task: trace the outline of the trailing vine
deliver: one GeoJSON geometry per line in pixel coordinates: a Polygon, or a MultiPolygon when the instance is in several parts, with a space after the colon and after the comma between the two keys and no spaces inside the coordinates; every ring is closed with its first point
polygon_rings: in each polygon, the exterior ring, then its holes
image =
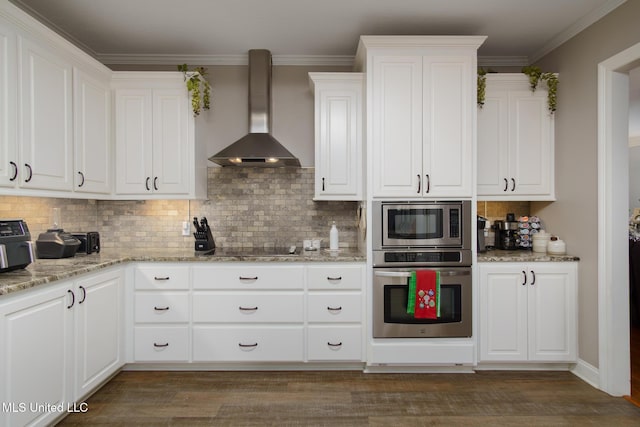
{"type": "Polygon", "coordinates": [[[482,68],[478,68],[477,77],[477,104],[481,109],[484,105],[485,101],[486,79],[487,70],[482,68]]]}
{"type": "Polygon", "coordinates": [[[210,83],[205,79],[207,69],[203,67],[198,67],[190,71],[186,63],[178,66],[178,70],[183,72],[187,88],[191,98],[192,108],[194,116],[199,116],[201,109],[210,110],[210,100],[211,88],[210,83]]]}
{"type": "Polygon", "coordinates": [[[552,115],[556,111],[557,103],[557,91],[558,79],[556,74],[547,72],[542,72],[540,68],[535,66],[527,66],[522,68],[522,73],[528,76],[531,90],[534,91],[536,90],[540,81],[544,81],[546,83],[548,90],[548,108],[552,115]]]}

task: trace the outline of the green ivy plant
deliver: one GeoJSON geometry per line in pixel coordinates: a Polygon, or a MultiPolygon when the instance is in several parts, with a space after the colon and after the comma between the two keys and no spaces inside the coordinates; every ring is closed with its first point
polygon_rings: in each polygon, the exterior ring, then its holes
{"type": "Polygon", "coordinates": [[[544,81],[546,83],[548,90],[548,108],[552,115],[556,111],[557,103],[557,91],[558,79],[556,74],[547,72],[542,72],[540,68],[535,66],[527,66],[522,68],[522,73],[528,76],[531,90],[534,91],[536,90],[540,81],[544,81]]]}
{"type": "Polygon", "coordinates": [[[481,109],[484,105],[485,101],[486,79],[487,70],[482,68],[478,68],[477,77],[477,104],[481,109]]]}
{"type": "Polygon", "coordinates": [[[197,67],[190,71],[186,63],[178,66],[178,70],[183,72],[187,88],[191,98],[192,108],[194,116],[198,116],[202,109],[209,110],[210,108],[210,100],[211,88],[210,84],[206,79],[206,68],[202,67],[197,67]]]}

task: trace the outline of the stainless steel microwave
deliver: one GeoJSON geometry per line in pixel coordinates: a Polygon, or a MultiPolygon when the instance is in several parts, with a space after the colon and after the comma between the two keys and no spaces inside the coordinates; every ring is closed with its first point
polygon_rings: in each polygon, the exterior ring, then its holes
{"type": "Polygon", "coordinates": [[[408,202],[374,201],[372,205],[373,228],[372,233],[374,250],[379,250],[399,248],[448,248],[471,249],[471,201],[430,201],[408,202]]]}

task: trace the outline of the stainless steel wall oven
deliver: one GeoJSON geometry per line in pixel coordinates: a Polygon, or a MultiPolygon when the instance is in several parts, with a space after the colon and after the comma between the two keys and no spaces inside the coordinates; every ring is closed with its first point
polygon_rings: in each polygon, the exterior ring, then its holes
{"type": "Polygon", "coordinates": [[[471,234],[472,226],[470,201],[422,202],[385,202],[377,201],[372,204],[373,212],[373,338],[421,338],[470,337],[472,333],[472,295],[471,234]],[[434,270],[440,272],[440,315],[435,319],[418,318],[407,313],[408,290],[411,273],[424,269],[434,270]]]}

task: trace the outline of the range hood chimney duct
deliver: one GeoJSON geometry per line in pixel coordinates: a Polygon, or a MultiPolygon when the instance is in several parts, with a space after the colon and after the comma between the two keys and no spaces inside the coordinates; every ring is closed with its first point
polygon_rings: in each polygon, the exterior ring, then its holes
{"type": "Polygon", "coordinates": [[[273,167],[291,166],[296,167],[301,167],[299,160],[294,156],[270,134],[271,126],[271,91],[272,61],[270,51],[261,49],[249,50],[249,133],[208,159],[222,166],[273,167]]]}

